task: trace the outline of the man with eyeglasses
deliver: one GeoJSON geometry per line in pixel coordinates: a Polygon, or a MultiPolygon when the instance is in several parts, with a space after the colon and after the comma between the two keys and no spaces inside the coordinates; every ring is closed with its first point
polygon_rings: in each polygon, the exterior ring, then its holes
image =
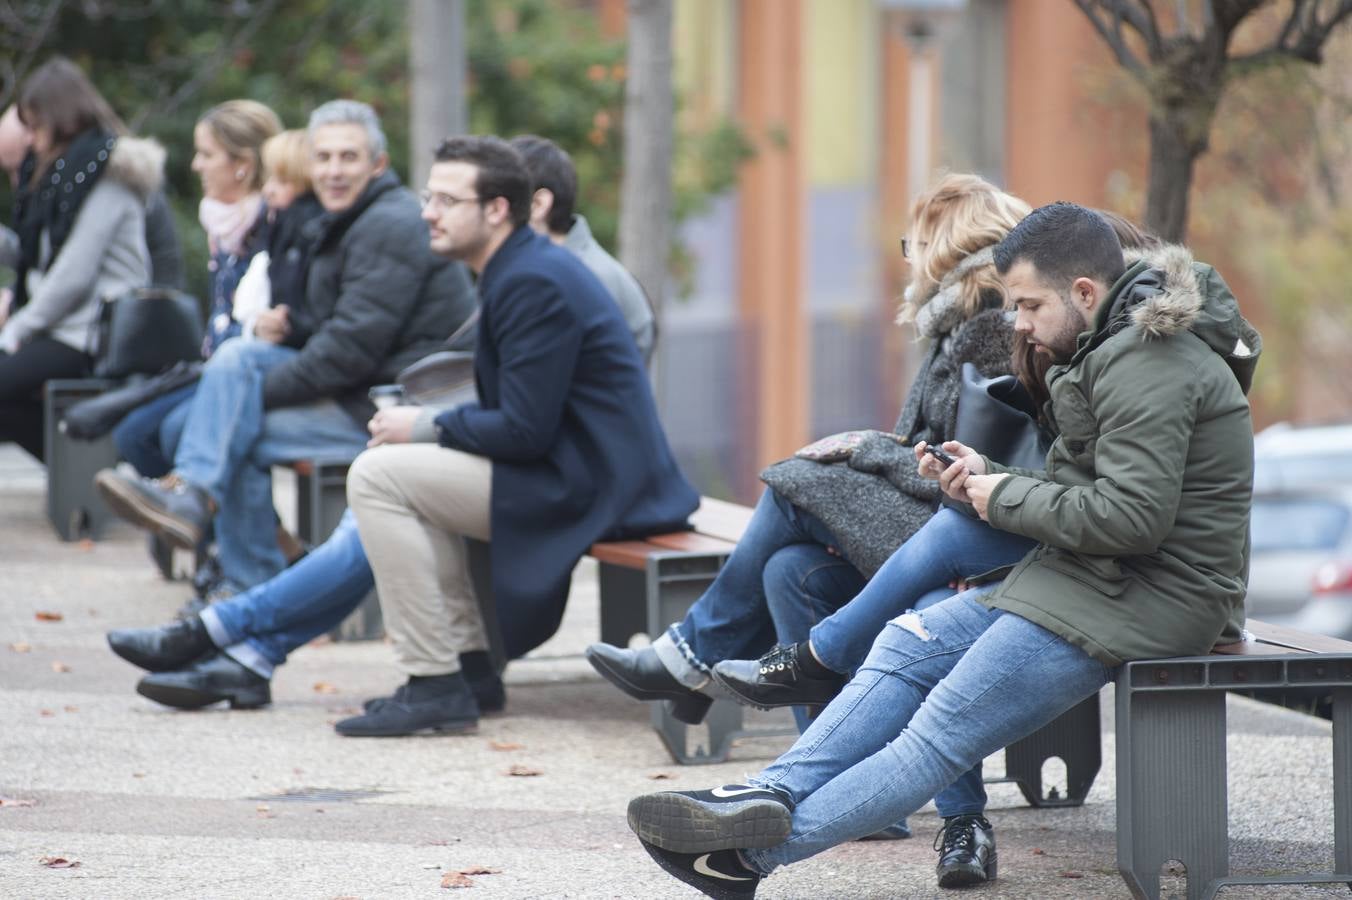
{"type": "Polygon", "coordinates": [[[439,146],[422,202],[433,252],[463,262],[479,276],[480,310],[475,357],[477,401],[447,410],[436,418],[437,444],[407,443],[420,411],[400,406],[378,411],[371,424],[374,447],[357,458],[348,475],[348,496],[372,570],[397,664],[408,680],[390,697],[368,705],[366,713],[337,723],[336,730],[345,736],[384,736],[472,730],[480,711],[459,657],[489,646],[467,571],[463,537],[490,541],[494,598],[508,658],[517,658],[552,637],[562,617],[572,569],[593,542],[683,529],[700,498],[679,472],[661,427],[642,359],[619,308],[594,274],[571,253],[529,227],[533,184],[519,152],[495,137],[456,137],[439,146]]]}
{"type": "MultiPolygon", "coordinates": [[[[474,294],[464,267],[430,253],[416,201],[389,169],[381,123],[369,105],[338,99],[315,109],[309,121],[312,183],[325,213],[306,226],[312,242],[304,305],[267,311],[268,329],[277,339],[227,341],[205,366],[170,476],[159,480],[139,479],[111,469],[100,472],[95,481],[112,507],[127,520],[158,533],[177,546],[192,549],[213,523],[225,583],[220,596],[266,582],[286,564],[276,544],[270,466],[298,459],[355,457],[367,444],[366,424],[373,410],[366,393],[372,385],[392,382],[400,370],[436,349],[474,310],[474,294]]],[[[246,684],[243,667],[225,662],[214,680],[224,686],[246,684]]]]}

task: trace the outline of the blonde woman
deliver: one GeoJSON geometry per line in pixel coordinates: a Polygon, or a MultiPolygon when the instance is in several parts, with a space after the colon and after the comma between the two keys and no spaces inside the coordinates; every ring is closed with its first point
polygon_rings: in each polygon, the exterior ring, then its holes
{"type": "MultiPolygon", "coordinates": [[[[263,171],[260,152],[264,142],[281,130],[279,118],[269,107],[251,100],[231,100],[210,109],[198,120],[194,129],[194,155],[190,167],[199,177],[204,194],[199,206],[199,220],[208,238],[209,301],[208,330],[202,353],[207,356],[226,339],[240,333],[241,327],[232,317],[233,293],[255,254],[265,246],[266,231],[261,194],[263,171]]],[[[196,389],[193,384],[152,400],[127,415],[112,434],[120,456],[147,478],[167,475],[187,416],[188,404],[196,389]]]]}
{"type": "MultiPolygon", "coordinates": [[[[722,661],[754,659],[776,644],[791,651],[807,639],[813,625],[855,597],[895,551],[933,517],[941,496],[936,483],[918,476],[914,445],[952,440],[963,363],[971,362],[986,376],[1009,373],[1012,330],[988,250],[1028,213],[1028,205],[974,175],[948,175],[914,203],[911,228],[901,245],[913,272],[899,318],[914,327],[927,349],[893,433],[868,432],[831,442],[828,454],[817,454],[811,447],[761,473],[767,485],[748,529],[719,576],[683,619],[645,649],[629,650],[598,643],[587,649],[590,662],[604,677],[637,700],[672,700],[673,715],[697,723],[709,707],[713,668],[722,661]]],[[[938,797],[943,814],[957,816],[985,809],[979,773],[959,798],[938,797]]],[[[801,729],[810,721],[805,706],[794,709],[801,729]]],[[[906,837],[905,825],[897,824],[882,837],[906,837]]]]}

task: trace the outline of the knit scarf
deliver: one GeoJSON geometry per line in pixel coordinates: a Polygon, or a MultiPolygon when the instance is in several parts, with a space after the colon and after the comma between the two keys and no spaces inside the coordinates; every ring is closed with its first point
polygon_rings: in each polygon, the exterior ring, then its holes
{"type": "MultiPolygon", "coordinates": [[[[960,303],[960,279],[977,267],[991,263],[993,256],[993,247],[986,247],[965,257],[943,277],[936,290],[928,299],[919,299],[920,304],[915,316],[915,324],[919,337],[935,339],[945,336],[956,330],[968,318],[960,303]]],[[[916,302],[914,297],[907,295],[907,302],[916,302]]]]}
{"type": "Polygon", "coordinates": [[[46,231],[50,245],[49,261],[56,259],[69,235],[84,201],[103,174],[116,142],[116,137],[98,129],[89,129],[73,139],[61,156],[52,161],[36,182],[32,179],[38,163],[36,154],[30,151],[20,167],[18,187],[14,199],[14,221],[20,244],[20,254],[16,270],[13,309],[17,310],[27,302],[27,273],[41,266],[41,236],[46,231]]]}
{"type": "Polygon", "coordinates": [[[264,205],[258,193],[250,193],[238,201],[226,202],[204,197],[199,206],[199,221],[207,235],[210,254],[214,256],[221,252],[231,256],[240,255],[250,232],[264,209],[264,205]]]}

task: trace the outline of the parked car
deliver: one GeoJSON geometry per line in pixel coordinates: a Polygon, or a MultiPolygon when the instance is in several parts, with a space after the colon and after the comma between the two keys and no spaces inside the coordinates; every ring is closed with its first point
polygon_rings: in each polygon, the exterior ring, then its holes
{"type": "Polygon", "coordinates": [[[1265,621],[1352,640],[1352,487],[1344,485],[1311,490],[1256,493],[1253,500],[1251,567],[1246,605],[1249,616],[1265,621]]]}
{"type": "Polygon", "coordinates": [[[1267,492],[1327,486],[1330,482],[1352,484],[1352,424],[1294,426],[1288,423],[1281,423],[1263,430],[1255,436],[1255,492],[1267,492]]]}

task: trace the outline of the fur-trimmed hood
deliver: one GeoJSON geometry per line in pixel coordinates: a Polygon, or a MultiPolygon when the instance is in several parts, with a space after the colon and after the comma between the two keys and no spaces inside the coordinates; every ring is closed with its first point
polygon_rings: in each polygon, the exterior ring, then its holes
{"type": "Polygon", "coordinates": [[[1097,318],[1094,345],[1132,325],[1143,340],[1157,340],[1190,331],[1223,357],[1247,394],[1262,346],[1261,335],[1242,316],[1232,291],[1212,266],[1196,261],[1189,250],[1179,245],[1166,245],[1147,251],[1127,251],[1128,269],[1111,290],[1110,298],[1097,318]]]}
{"type": "Polygon", "coordinates": [[[106,174],[129,188],[144,200],[148,198],[163,185],[164,178],[164,168],[166,152],[162,145],[154,139],[129,136],[118,137],[110,155],[106,174]]]}

